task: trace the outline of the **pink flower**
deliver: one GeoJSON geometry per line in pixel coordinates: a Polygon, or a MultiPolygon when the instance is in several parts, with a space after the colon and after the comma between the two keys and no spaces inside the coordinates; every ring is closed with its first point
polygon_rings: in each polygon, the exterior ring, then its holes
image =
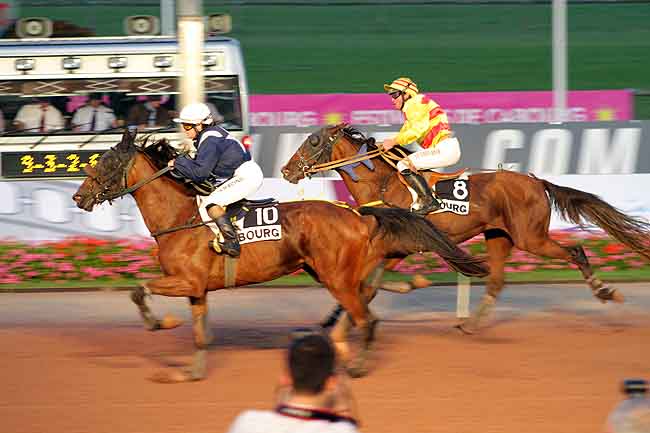
{"type": "Polygon", "coordinates": [[[599,271],[604,272],[611,272],[616,270],[617,268],[614,266],[604,266],[599,269],[599,271]]]}
{"type": "Polygon", "coordinates": [[[518,268],[520,271],[527,272],[535,270],[538,267],[534,265],[520,265],[518,268]]]}

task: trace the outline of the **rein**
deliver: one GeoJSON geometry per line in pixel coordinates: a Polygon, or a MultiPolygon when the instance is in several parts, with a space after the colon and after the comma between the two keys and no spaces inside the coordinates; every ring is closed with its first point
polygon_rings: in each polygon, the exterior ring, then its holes
{"type": "MultiPolygon", "coordinates": [[[[109,201],[131,193],[137,190],[143,186],[155,180],[171,170],[172,170],[172,167],[166,166],[149,177],[138,182],[129,187],[108,196],[103,196],[104,199],[109,201]]],[[[188,222],[182,225],[160,230],[150,233],[151,236],[155,238],[162,235],[188,229],[204,226],[214,221],[206,222],[202,221],[198,223],[191,223],[198,215],[198,209],[188,220],[188,222]]],[[[124,183],[126,186],[126,177],[133,160],[131,162],[125,171],[124,177],[125,177],[124,183]]]]}
{"type": "MultiPolygon", "coordinates": [[[[131,186],[126,188],[119,192],[107,195],[100,193],[102,199],[110,201],[123,196],[131,193],[135,191],[141,187],[147,184],[160,177],[171,170],[173,168],[168,166],[158,171],[151,176],[136,183],[131,186]]],[[[126,185],[126,176],[128,172],[128,168],[124,171],[125,183],[126,185]]]]}
{"type": "MultiPolygon", "coordinates": [[[[385,152],[382,148],[379,147],[369,152],[342,158],[324,163],[316,164],[308,166],[301,152],[298,154],[302,163],[304,173],[309,176],[316,173],[327,171],[351,164],[374,158],[379,156],[390,165],[397,170],[397,165],[392,161],[399,161],[408,156],[402,149],[395,147],[394,149],[402,155],[400,156],[385,152]]],[[[328,148],[332,147],[345,135],[340,133],[327,139],[330,142],[328,148]]],[[[316,160],[327,149],[324,147],[316,154],[309,159],[316,160]]]]}

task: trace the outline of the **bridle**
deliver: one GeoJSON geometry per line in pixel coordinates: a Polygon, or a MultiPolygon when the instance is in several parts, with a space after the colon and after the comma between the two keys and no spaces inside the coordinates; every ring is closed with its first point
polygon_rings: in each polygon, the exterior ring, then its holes
{"type": "MultiPolygon", "coordinates": [[[[167,166],[148,177],[128,187],[127,186],[127,179],[128,173],[133,165],[135,153],[127,153],[130,157],[128,161],[124,163],[124,158],[118,157],[119,165],[106,179],[101,179],[100,176],[94,176],[87,172],[88,176],[99,186],[100,190],[94,195],[94,199],[99,203],[106,201],[110,202],[115,199],[131,193],[154,180],[160,177],[172,169],[167,166]],[[122,176],[121,190],[117,192],[111,193],[110,189],[117,176],[122,176]]],[[[140,152],[148,159],[146,155],[138,149],[135,150],[140,152]]],[[[112,148],[113,151],[120,155],[116,150],[112,148]]]]}
{"type": "Polygon", "coordinates": [[[322,132],[319,134],[318,143],[314,144],[312,139],[317,136],[313,134],[306,140],[313,146],[319,145],[319,150],[309,157],[305,157],[302,145],[297,152],[298,160],[296,164],[299,170],[303,172],[304,176],[310,178],[315,173],[327,171],[351,164],[374,158],[379,156],[387,162],[391,167],[397,168],[396,164],[392,161],[398,161],[408,156],[402,149],[394,148],[403,155],[399,156],[390,153],[386,153],[380,146],[375,149],[368,152],[321,163],[320,161],[326,157],[330,160],[334,146],[345,134],[344,127],[337,130],[336,134],[328,136],[325,143],[323,144],[322,132]]]}
{"type": "Polygon", "coordinates": [[[327,141],[323,145],[323,134],[321,133],[317,136],[314,134],[310,135],[307,140],[312,147],[318,147],[318,151],[308,157],[305,157],[302,147],[298,149],[297,154],[298,158],[297,165],[298,169],[302,171],[305,176],[311,178],[311,175],[320,171],[326,171],[326,169],[322,170],[316,168],[329,164],[329,162],[321,163],[321,159],[330,159],[333,149],[333,147],[344,134],[343,130],[339,129],[335,135],[331,135],[327,137],[327,141]],[[317,138],[318,142],[315,142],[314,138],[317,138]]]}
{"type": "MultiPolygon", "coordinates": [[[[157,171],[150,176],[128,187],[126,186],[128,173],[134,162],[135,153],[130,153],[129,161],[125,163],[122,158],[117,157],[120,162],[118,167],[113,171],[112,175],[102,181],[98,176],[93,176],[88,173],[89,177],[100,186],[100,191],[94,195],[97,204],[108,200],[110,204],[112,200],[131,193],[162,176],[173,168],[168,166],[157,171]],[[109,193],[110,187],[108,184],[112,183],[116,177],[122,175],[122,183],[120,191],[113,193],[109,193]]],[[[190,229],[206,225],[212,221],[204,222],[192,223],[198,215],[198,210],[188,220],[185,224],[152,232],[151,236],[155,238],[161,235],[187,229],[190,229]]],[[[155,166],[149,157],[140,149],[136,147],[136,151],[141,153],[145,159],[155,166]]]]}

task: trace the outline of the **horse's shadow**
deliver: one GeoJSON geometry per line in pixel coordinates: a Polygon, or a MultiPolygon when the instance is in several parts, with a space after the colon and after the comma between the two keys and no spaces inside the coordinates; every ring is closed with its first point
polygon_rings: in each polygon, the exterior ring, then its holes
{"type": "MultiPolygon", "coordinates": [[[[129,325],[121,327],[117,333],[114,328],[109,330],[103,327],[87,328],[82,331],[77,330],[63,331],[61,338],[63,345],[65,339],[75,339],[73,346],[86,345],[88,349],[67,353],[72,358],[82,358],[95,365],[112,368],[139,368],[148,362],[163,367],[185,367],[195,348],[193,343],[191,327],[186,325],[174,330],[147,332],[140,326],[129,325]]],[[[265,325],[261,327],[231,325],[209,327],[214,339],[208,346],[208,354],[234,350],[270,350],[285,349],[289,344],[291,332],[301,326],[295,325],[265,325]]]]}

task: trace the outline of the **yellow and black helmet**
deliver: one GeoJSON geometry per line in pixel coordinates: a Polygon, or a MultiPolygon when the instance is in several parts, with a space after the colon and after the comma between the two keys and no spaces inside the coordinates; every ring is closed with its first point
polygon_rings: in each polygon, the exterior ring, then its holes
{"type": "Polygon", "coordinates": [[[416,84],[409,78],[404,77],[400,77],[389,84],[384,84],[384,90],[389,93],[395,91],[399,91],[407,94],[411,96],[416,96],[419,92],[416,84]]]}

